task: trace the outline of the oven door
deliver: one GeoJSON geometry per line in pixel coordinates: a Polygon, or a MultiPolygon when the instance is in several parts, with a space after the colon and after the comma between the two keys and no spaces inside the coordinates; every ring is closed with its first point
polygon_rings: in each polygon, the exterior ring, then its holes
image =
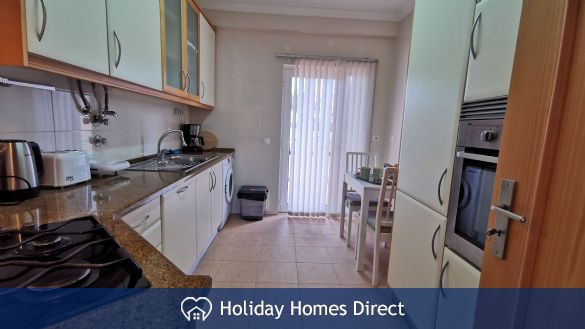
{"type": "Polygon", "coordinates": [[[457,156],[455,161],[454,176],[449,207],[448,218],[447,236],[446,243],[448,247],[480,268],[482,261],[491,202],[492,192],[495,180],[497,157],[482,154],[466,153],[464,148],[458,148],[457,156]]]}

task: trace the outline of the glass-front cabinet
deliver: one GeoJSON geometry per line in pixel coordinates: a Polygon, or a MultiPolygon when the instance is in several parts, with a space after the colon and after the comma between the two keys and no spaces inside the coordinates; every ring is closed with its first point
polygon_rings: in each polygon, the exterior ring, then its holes
{"type": "Polygon", "coordinates": [[[161,0],[161,7],[164,12],[162,16],[162,28],[164,29],[163,52],[163,71],[164,91],[180,96],[199,101],[199,15],[200,13],[198,7],[190,0],[161,0]]]}

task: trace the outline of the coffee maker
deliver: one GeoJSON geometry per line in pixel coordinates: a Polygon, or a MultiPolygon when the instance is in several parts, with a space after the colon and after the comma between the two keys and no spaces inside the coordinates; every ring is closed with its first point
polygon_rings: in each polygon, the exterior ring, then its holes
{"type": "Polygon", "coordinates": [[[199,152],[203,151],[202,147],[204,146],[204,141],[202,136],[200,136],[201,126],[200,124],[183,124],[182,129],[187,145],[186,147],[183,147],[183,151],[188,152],[199,152]]]}

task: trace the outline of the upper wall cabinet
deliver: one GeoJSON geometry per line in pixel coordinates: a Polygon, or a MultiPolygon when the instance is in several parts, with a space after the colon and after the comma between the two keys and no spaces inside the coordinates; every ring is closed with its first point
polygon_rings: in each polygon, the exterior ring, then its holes
{"type": "Polygon", "coordinates": [[[458,120],[463,96],[468,58],[469,36],[471,32],[475,5],[474,1],[447,0],[417,0],[415,10],[405,105],[402,143],[400,157],[400,179],[398,183],[398,189],[430,208],[446,216],[447,212],[457,134],[458,120]]]}
{"type": "Polygon", "coordinates": [[[26,0],[27,40],[29,52],[104,74],[109,74],[107,41],[106,10],[106,1],[100,0],[26,0]]]}
{"type": "Polygon", "coordinates": [[[215,106],[215,62],[216,36],[215,32],[205,17],[201,16],[200,23],[200,41],[201,49],[200,58],[201,70],[200,81],[200,102],[210,106],[215,106]]]}
{"type": "Polygon", "coordinates": [[[111,75],[119,78],[162,91],[162,75],[160,26],[160,6],[158,0],[107,0],[107,15],[109,50],[109,67],[111,75]]]}
{"type": "Polygon", "coordinates": [[[199,100],[199,11],[196,5],[190,0],[161,0],[161,7],[164,13],[161,26],[164,31],[163,50],[163,87],[165,91],[173,94],[192,99],[199,100]]]}
{"type": "Polygon", "coordinates": [[[471,37],[471,46],[465,97],[465,101],[471,101],[508,95],[514,58],[522,6],[522,0],[481,0],[477,3],[473,30],[471,37]]]}

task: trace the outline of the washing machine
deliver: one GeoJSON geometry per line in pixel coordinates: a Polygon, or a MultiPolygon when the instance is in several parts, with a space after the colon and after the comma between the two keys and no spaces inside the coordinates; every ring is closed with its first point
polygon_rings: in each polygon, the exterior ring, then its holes
{"type": "Polygon", "coordinates": [[[223,203],[223,220],[220,229],[224,226],[230,214],[231,208],[231,203],[233,198],[234,192],[235,186],[234,188],[233,165],[233,158],[231,157],[223,160],[223,188],[224,192],[223,203]]]}

